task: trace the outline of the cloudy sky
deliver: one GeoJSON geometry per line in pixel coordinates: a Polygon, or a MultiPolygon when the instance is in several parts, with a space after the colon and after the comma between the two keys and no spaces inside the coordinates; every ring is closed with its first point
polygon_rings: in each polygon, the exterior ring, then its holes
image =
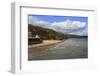
{"type": "Polygon", "coordinates": [[[86,17],[80,17],[76,16],[78,17],[74,16],[54,16],[40,15],[29,15],[28,18],[28,24],[31,24],[35,26],[40,26],[40,27],[52,29],[56,31],[65,33],[66,34],[72,34],[81,35],[85,35],[86,36],[87,35],[88,27],[88,18],[86,17]]]}

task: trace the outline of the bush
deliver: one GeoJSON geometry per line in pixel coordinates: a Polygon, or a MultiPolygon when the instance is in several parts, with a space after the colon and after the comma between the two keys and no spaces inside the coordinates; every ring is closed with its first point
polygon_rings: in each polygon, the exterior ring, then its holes
{"type": "Polygon", "coordinates": [[[34,38],[36,39],[28,39],[28,44],[30,45],[35,44],[39,44],[43,42],[43,40],[38,38],[34,38]]]}

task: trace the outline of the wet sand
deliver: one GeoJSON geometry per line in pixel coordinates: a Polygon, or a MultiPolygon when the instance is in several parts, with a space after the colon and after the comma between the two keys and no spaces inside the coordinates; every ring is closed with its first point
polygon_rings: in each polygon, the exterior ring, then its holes
{"type": "Polygon", "coordinates": [[[60,43],[64,41],[62,40],[43,40],[43,43],[30,45],[29,44],[28,48],[34,48],[47,46],[60,43]]]}
{"type": "Polygon", "coordinates": [[[84,58],[88,58],[88,50],[87,39],[85,38],[75,38],[77,39],[73,38],[75,39],[69,39],[63,42],[51,45],[44,46],[38,47],[36,47],[28,48],[28,60],[45,60],[60,59],[69,59],[84,58]]]}

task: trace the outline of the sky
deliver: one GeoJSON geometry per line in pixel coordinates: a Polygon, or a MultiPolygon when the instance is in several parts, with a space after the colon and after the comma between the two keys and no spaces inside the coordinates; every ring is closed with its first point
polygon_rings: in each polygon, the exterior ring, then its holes
{"type": "Polygon", "coordinates": [[[56,31],[65,33],[66,34],[72,34],[83,35],[87,35],[88,27],[88,17],[73,16],[52,16],[48,15],[50,16],[44,15],[29,15],[28,18],[28,22],[29,24],[33,24],[33,25],[42,27],[52,29],[56,31]]]}
{"type": "Polygon", "coordinates": [[[73,21],[77,21],[84,22],[88,23],[87,18],[88,17],[84,17],[72,16],[53,16],[41,15],[32,15],[34,16],[30,15],[31,16],[34,18],[35,17],[36,17],[40,20],[45,21],[51,22],[49,23],[58,22],[65,21],[67,19],[73,21]]]}

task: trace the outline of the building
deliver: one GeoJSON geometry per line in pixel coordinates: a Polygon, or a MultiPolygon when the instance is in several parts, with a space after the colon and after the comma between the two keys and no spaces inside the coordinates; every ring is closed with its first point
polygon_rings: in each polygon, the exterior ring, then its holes
{"type": "Polygon", "coordinates": [[[30,39],[34,38],[32,39],[39,38],[40,39],[39,35],[37,33],[34,37],[32,34],[32,32],[28,32],[28,38],[30,39]]]}

